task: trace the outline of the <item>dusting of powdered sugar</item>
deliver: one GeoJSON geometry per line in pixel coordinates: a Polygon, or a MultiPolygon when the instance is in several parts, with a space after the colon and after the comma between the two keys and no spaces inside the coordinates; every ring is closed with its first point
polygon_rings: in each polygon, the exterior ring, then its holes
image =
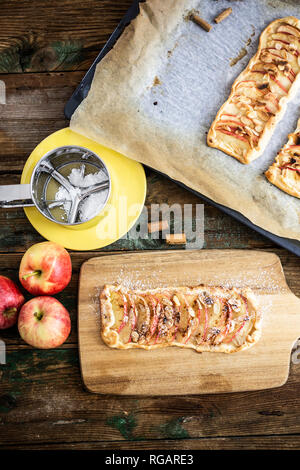
{"type": "MultiPolygon", "coordinates": [[[[88,188],[102,182],[108,180],[105,171],[101,170],[95,173],[89,173],[84,176],[84,164],[79,168],[73,168],[67,178],[74,187],[83,188],[88,188]]],[[[99,213],[107,198],[107,191],[100,191],[86,197],[80,204],[79,209],[79,218],[82,223],[92,218],[99,209],[99,213]]],[[[61,185],[55,195],[55,201],[60,201],[65,200],[63,207],[66,213],[68,214],[71,207],[71,203],[69,200],[69,192],[61,185]]]]}
{"type": "Polygon", "coordinates": [[[287,286],[281,282],[283,281],[278,282],[278,270],[268,267],[270,268],[260,270],[242,273],[238,273],[235,275],[231,273],[224,279],[222,279],[219,273],[209,275],[209,281],[201,278],[197,279],[200,285],[202,283],[212,287],[217,285],[226,288],[231,288],[235,287],[240,289],[248,287],[257,293],[262,292],[267,294],[276,293],[287,293],[289,290],[287,286]]]}
{"type": "Polygon", "coordinates": [[[162,284],[159,280],[163,278],[163,271],[157,268],[149,273],[149,266],[140,266],[138,270],[128,272],[128,271],[125,267],[121,267],[118,275],[116,278],[115,283],[123,286],[128,289],[133,289],[142,290],[151,289],[162,286],[162,284]]]}
{"type": "Polygon", "coordinates": [[[96,319],[97,325],[100,325],[100,294],[103,288],[104,287],[96,287],[92,290],[94,291],[90,293],[89,298],[90,300],[89,305],[91,313],[96,316],[96,319]]]}
{"type": "Polygon", "coordinates": [[[140,265],[137,270],[131,271],[126,266],[121,266],[118,273],[113,282],[115,284],[121,285],[128,289],[134,289],[143,290],[156,288],[173,286],[180,287],[184,286],[193,287],[203,284],[209,287],[213,287],[220,286],[229,289],[234,287],[239,289],[250,288],[258,294],[262,293],[267,294],[284,293],[289,292],[288,286],[281,282],[278,282],[278,271],[271,268],[259,270],[260,271],[233,274],[224,272],[220,275],[220,273],[210,273],[204,277],[201,276],[201,267],[197,277],[188,270],[183,270],[183,266],[180,267],[180,272],[177,277],[175,272],[168,273],[168,280],[164,282],[165,277],[165,270],[157,267],[150,272],[148,264],[144,266],[140,265]]]}
{"type": "MultiPolygon", "coordinates": [[[[156,267],[150,272],[149,265],[145,263],[145,266],[139,265],[137,269],[131,271],[127,266],[121,266],[112,284],[124,286],[125,289],[138,290],[143,290],[168,287],[172,286],[177,287],[194,287],[203,284],[209,287],[214,287],[219,286],[228,289],[235,288],[240,289],[251,288],[257,297],[259,313],[264,317],[267,317],[272,309],[274,294],[284,293],[288,293],[289,289],[283,282],[278,280],[278,271],[271,266],[265,269],[250,271],[243,273],[222,272],[216,273],[206,273],[204,277],[201,276],[201,266],[197,276],[181,265],[177,275],[173,270],[168,272],[168,276],[165,275],[165,268],[156,267]],[[162,281],[167,277],[168,281],[162,281]]],[[[100,323],[100,314],[99,297],[103,287],[99,287],[94,288],[94,292],[90,295],[92,311],[95,313],[100,323]]]]}

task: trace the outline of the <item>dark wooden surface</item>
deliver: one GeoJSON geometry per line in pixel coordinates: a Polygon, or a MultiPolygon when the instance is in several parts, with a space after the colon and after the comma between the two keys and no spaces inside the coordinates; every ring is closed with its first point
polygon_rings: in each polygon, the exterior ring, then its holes
{"type": "MultiPolygon", "coordinates": [[[[21,341],[15,327],[0,334],[7,346],[7,364],[0,366],[0,448],[17,449],[272,449],[294,449],[300,447],[300,365],[292,364],[287,384],[278,389],[247,393],[186,397],[153,398],[125,397],[115,398],[90,394],[84,390],[81,380],[78,360],[76,316],[77,286],[79,269],[83,261],[97,254],[97,252],[71,253],[74,271],[71,283],[65,291],[57,296],[69,310],[72,318],[72,332],[66,343],[59,349],[46,351],[32,349],[21,341]]],[[[0,79],[5,82],[7,91],[7,105],[0,105],[0,184],[17,183],[26,158],[36,144],[52,132],[68,125],[63,115],[64,105],[86,70],[119,21],[131,2],[126,0],[1,0],[0,5],[0,79]]],[[[252,248],[275,252],[280,256],[289,286],[300,297],[300,267],[298,258],[282,249],[205,203],[205,248],[252,248]]],[[[17,280],[18,267],[22,254],[31,245],[42,240],[28,222],[21,209],[13,211],[0,210],[0,273],[17,280]]],[[[200,203],[199,199],[154,173],[148,173],[147,205],[154,203],[200,203]]],[[[128,238],[105,248],[105,252],[141,249],[163,249],[167,246],[161,241],[139,243],[128,238]]]]}

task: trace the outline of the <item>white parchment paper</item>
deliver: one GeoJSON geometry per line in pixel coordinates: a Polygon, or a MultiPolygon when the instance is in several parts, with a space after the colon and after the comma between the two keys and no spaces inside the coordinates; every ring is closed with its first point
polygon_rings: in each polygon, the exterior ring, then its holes
{"type": "Polygon", "coordinates": [[[273,161],[278,151],[287,140],[287,135],[295,129],[300,113],[300,91],[290,104],[284,117],[278,125],[264,155],[249,165],[243,165],[231,157],[215,149],[209,148],[206,143],[206,134],[219,108],[228,97],[233,82],[257,50],[259,36],[265,27],[275,19],[292,15],[300,18],[300,1],[239,0],[149,0],[141,6],[141,13],[126,30],[115,47],[98,66],[89,95],[78,108],[71,121],[72,129],[166,174],[219,203],[239,211],[254,223],[269,231],[281,236],[300,240],[300,200],[284,193],[267,181],[263,173],[273,161]],[[187,19],[190,11],[194,9],[212,25],[214,17],[228,6],[232,7],[233,13],[208,33],[187,19]]]}

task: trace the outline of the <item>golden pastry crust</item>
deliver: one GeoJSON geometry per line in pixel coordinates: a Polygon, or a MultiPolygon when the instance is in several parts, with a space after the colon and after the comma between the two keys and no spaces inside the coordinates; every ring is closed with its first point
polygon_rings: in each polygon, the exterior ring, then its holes
{"type": "Polygon", "coordinates": [[[256,54],[250,61],[247,67],[234,82],[229,98],[220,109],[208,133],[207,142],[209,146],[219,149],[243,163],[248,164],[262,154],[272,135],[275,127],[285,113],[287,104],[297,91],[300,85],[300,20],[294,17],[287,17],[272,22],[263,32],[260,37],[259,46],[256,54]]]}
{"type": "Polygon", "coordinates": [[[299,119],[296,130],[288,136],[288,142],[280,151],[277,156],[274,163],[268,169],[265,174],[269,181],[285,192],[295,197],[300,198],[300,119],[299,119]]]}
{"type": "Polygon", "coordinates": [[[130,290],[121,285],[106,285],[100,295],[101,321],[101,335],[104,342],[112,348],[124,349],[139,348],[150,350],[170,346],[175,346],[193,349],[198,352],[218,352],[231,353],[247,349],[255,344],[261,336],[261,324],[262,318],[258,310],[257,301],[251,289],[228,289],[221,287],[198,286],[193,288],[186,287],[140,290],[130,290]]]}

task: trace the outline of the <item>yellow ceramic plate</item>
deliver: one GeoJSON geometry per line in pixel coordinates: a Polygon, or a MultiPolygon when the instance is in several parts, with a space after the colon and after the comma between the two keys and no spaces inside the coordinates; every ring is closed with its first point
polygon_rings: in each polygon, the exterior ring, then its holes
{"type": "Polygon", "coordinates": [[[50,221],[46,218],[34,207],[24,209],[27,216],[32,225],[44,238],[60,244],[67,248],[77,250],[90,250],[104,247],[114,242],[126,234],[138,219],[143,207],[146,195],[146,177],[142,165],[120,154],[74,132],[67,127],[56,132],[49,136],[38,145],[31,154],[26,163],[21,178],[21,183],[25,184],[30,182],[33,169],[42,156],[54,148],[67,145],[78,145],[89,149],[94,152],[103,160],[107,167],[111,177],[112,188],[110,197],[106,206],[101,214],[90,221],[77,226],[63,226],[50,221]]]}

